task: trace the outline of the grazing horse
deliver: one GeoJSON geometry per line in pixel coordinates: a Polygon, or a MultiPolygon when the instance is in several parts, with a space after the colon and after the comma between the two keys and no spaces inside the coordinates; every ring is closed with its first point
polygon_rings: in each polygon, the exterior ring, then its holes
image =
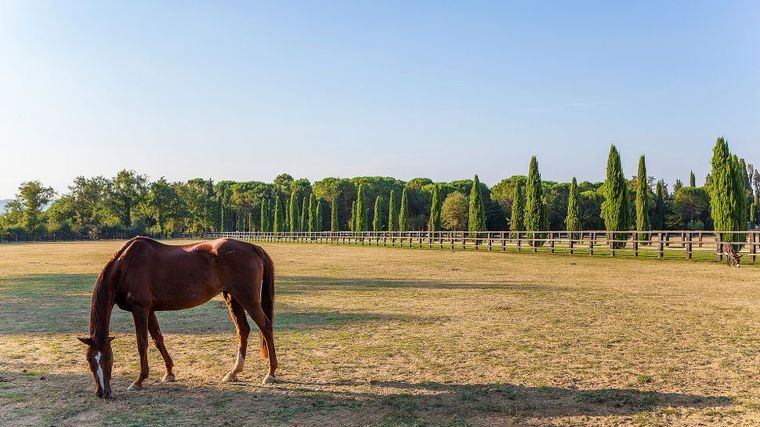
{"type": "Polygon", "coordinates": [[[726,256],[726,260],[728,267],[733,263],[736,268],[740,268],[740,262],[742,255],[736,252],[734,245],[727,243],[723,243],[723,252],[726,256]]]}
{"type": "Polygon", "coordinates": [[[250,328],[246,316],[247,311],[260,330],[260,351],[262,359],[269,358],[269,370],[263,384],[274,382],[277,363],[273,338],[274,296],[274,267],[271,259],[261,247],[237,240],[223,239],[180,246],[166,245],[146,237],[135,237],[124,244],[108,262],[101,272],[94,286],[90,316],[89,337],[79,338],[87,347],[86,359],[95,378],[97,397],[108,398],[111,394],[110,381],[113,361],[109,328],[112,310],[114,305],[133,314],[141,369],[138,377],[127,390],[140,390],[149,373],[147,353],[149,332],[167,367],[162,382],[174,382],[173,363],[164,345],[155,311],[187,309],[205,303],[222,292],[237,331],[238,351],[235,366],[221,381],[237,381],[237,374],[243,370],[250,328]]]}

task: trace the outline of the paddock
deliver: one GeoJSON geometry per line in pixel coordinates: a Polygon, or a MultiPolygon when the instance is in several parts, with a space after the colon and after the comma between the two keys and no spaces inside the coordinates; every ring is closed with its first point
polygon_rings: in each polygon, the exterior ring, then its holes
{"type": "Polygon", "coordinates": [[[123,241],[0,244],[0,425],[101,423],[119,425],[149,424],[380,425],[607,424],[678,425],[760,423],[760,339],[760,270],[753,265],[738,270],[714,262],[553,255],[494,251],[403,250],[375,245],[322,245],[262,242],[277,267],[275,333],[280,365],[277,385],[261,386],[267,363],[251,359],[235,384],[219,382],[234,363],[236,349],[234,328],[221,298],[191,310],[157,313],[168,349],[176,364],[177,383],[160,384],[163,366],[157,349],[149,348],[151,375],[141,392],[125,391],[139,369],[131,316],[117,309],[113,318],[114,344],[113,400],[97,400],[78,336],[86,333],[91,289],[98,272],[123,241]]]}

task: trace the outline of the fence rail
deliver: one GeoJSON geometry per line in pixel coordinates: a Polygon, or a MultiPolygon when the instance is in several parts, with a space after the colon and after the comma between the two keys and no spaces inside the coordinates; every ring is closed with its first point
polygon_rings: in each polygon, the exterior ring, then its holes
{"type": "Polygon", "coordinates": [[[333,232],[209,232],[206,237],[213,238],[225,237],[251,241],[317,243],[402,247],[433,248],[457,250],[518,251],[539,252],[618,256],[681,257],[692,259],[697,256],[714,257],[722,261],[724,254],[724,244],[732,244],[743,254],[747,254],[750,262],[755,263],[760,242],[760,230],[738,231],[693,231],[689,230],[645,231],[614,231],[595,230],[570,232],[564,231],[496,231],[478,232],[456,231],[354,232],[347,231],[333,232]]]}

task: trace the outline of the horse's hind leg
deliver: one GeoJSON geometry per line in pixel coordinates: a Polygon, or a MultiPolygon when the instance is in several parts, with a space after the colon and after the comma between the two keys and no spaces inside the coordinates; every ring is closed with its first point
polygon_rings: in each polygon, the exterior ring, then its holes
{"type": "Polygon", "coordinates": [[[162,379],[163,383],[175,381],[175,376],[173,372],[173,362],[165,347],[162,335],[159,326],[157,318],[154,311],[151,311],[149,316],[148,327],[151,336],[157,348],[161,354],[166,366],[166,373],[162,379]]]}
{"type": "Polygon", "coordinates": [[[275,380],[275,371],[278,366],[275,350],[273,334],[273,325],[264,312],[260,304],[246,301],[245,302],[241,301],[244,306],[255,322],[263,335],[264,341],[261,346],[266,345],[267,354],[269,359],[269,370],[268,374],[263,381],[264,384],[273,383],[275,380]]]}
{"type": "Polygon", "coordinates": [[[237,381],[237,374],[243,370],[246,354],[248,338],[250,333],[250,327],[246,318],[246,314],[244,308],[230,295],[225,292],[224,296],[232,319],[236,327],[238,339],[239,349],[234,368],[223,378],[222,382],[230,382],[237,381]]]}

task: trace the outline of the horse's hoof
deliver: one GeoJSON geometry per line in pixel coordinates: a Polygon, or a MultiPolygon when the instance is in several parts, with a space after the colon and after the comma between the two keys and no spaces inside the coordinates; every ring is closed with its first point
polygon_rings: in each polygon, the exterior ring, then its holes
{"type": "Polygon", "coordinates": [[[275,383],[275,379],[274,375],[270,375],[272,374],[269,375],[268,374],[262,382],[262,385],[272,384],[275,383]]]}
{"type": "Polygon", "coordinates": [[[175,378],[174,374],[167,374],[169,373],[165,374],[161,381],[164,383],[168,383],[176,381],[175,380],[175,378]]]}
{"type": "Polygon", "coordinates": [[[222,381],[223,383],[236,382],[237,380],[236,374],[230,373],[229,373],[223,377],[222,381]]]}
{"type": "Polygon", "coordinates": [[[143,387],[141,384],[133,383],[128,387],[127,391],[139,391],[143,389],[143,387]]]}

